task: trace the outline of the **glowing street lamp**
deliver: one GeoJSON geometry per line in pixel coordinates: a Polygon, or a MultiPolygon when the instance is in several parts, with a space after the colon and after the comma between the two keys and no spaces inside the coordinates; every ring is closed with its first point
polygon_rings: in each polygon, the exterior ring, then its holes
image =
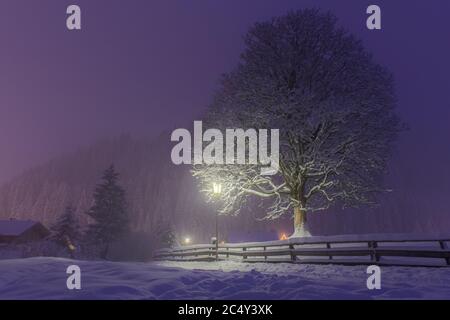
{"type": "MultiPolygon", "coordinates": [[[[216,209],[216,239],[215,243],[216,247],[216,261],[218,261],[218,246],[219,242],[218,231],[218,212],[216,209]]],[[[213,183],[213,193],[215,196],[219,196],[221,193],[222,189],[222,185],[219,183],[213,183]]]]}
{"type": "Polygon", "coordinates": [[[186,237],[183,239],[183,243],[186,245],[189,245],[191,242],[191,238],[190,237],[186,237]]]}
{"type": "Polygon", "coordinates": [[[222,185],[219,183],[213,183],[213,193],[216,195],[220,195],[220,194],[222,190],[222,185]]]}

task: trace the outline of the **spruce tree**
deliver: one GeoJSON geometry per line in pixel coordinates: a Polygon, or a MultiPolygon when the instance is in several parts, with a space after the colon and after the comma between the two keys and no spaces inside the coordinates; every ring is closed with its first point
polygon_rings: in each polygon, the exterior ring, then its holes
{"type": "Polygon", "coordinates": [[[128,231],[128,224],[127,207],[124,189],[118,183],[119,175],[115,170],[114,166],[112,165],[103,173],[102,182],[98,184],[94,192],[94,203],[87,213],[94,221],[89,227],[86,235],[88,244],[93,246],[101,250],[100,258],[106,258],[110,244],[116,241],[128,231]]]}
{"type": "Polygon", "coordinates": [[[176,237],[174,233],[173,228],[170,222],[161,220],[162,221],[159,221],[158,225],[155,231],[156,236],[160,246],[164,248],[169,247],[173,247],[176,243],[176,237]]]}
{"type": "Polygon", "coordinates": [[[67,205],[63,214],[59,217],[55,223],[51,228],[52,233],[50,239],[58,244],[67,248],[72,256],[76,249],[76,245],[80,238],[80,226],[76,217],[74,207],[71,204],[67,205]]]}

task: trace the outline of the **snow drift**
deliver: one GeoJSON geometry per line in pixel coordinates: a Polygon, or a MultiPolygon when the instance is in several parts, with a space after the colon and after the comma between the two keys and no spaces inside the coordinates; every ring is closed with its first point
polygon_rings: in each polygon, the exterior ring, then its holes
{"type": "Polygon", "coordinates": [[[230,262],[206,263],[180,263],[170,262],[148,263],[124,263],[97,261],[77,261],[60,258],[31,258],[0,261],[0,299],[270,299],[450,299],[450,268],[418,268],[382,267],[382,290],[368,290],[366,286],[367,275],[365,267],[359,266],[352,267],[323,265],[323,266],[283,264],[250,264],[230,262]],[[68,290],[66,286],[67,275],[66,268],[73,263],[81,267],[81,290],[68,290]]]}

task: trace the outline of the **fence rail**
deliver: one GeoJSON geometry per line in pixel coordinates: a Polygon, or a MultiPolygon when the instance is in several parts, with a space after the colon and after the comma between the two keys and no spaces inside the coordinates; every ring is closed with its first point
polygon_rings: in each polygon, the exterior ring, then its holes
{"type": "Polygon", "coordinates": [[[382,265],[417,266],[450,267],[450,236],[442,237],[420,237],[407,235],[403,236],[398,235],[390,237],[348,236],[299,238],[280,241],[220,244],[217,249],[214,244],[203,244],[158,250],[154,255],[155,260],[189,261],[216,261],[216,253],[219,260],[234,259],[245,262],[283,262],[313,264],[330,264],[363,265],[375,264],[382,265]]]}

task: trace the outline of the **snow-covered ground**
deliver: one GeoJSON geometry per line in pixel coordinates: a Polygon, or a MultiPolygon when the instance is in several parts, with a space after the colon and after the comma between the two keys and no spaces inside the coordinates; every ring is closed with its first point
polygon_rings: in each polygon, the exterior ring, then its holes
{"type": "Polygon", "coordinates": [[[381,290],[368,290],[366,286],[367,275],[365,266],[307,265],[279,264],[249,264],[237,262],[182,262],[123,263],[99,261],[77,261],[59,258],[29,258],[0,261],[0,299],[374,299],[450,299],[450,268],[430,268],[382,267],[381,290]],[[81,290],[68,290],[66,286],[67,275],[66,268],[73,263],[81,267],[81,290]]]}

